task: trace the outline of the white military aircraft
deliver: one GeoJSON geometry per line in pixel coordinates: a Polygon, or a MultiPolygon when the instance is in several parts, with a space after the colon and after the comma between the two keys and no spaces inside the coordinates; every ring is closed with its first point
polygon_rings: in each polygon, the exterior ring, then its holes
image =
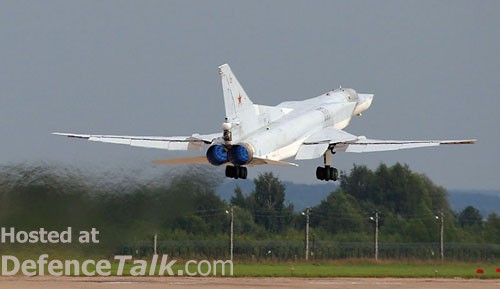
{"type": "Polygon", "coordinates": [[[283,160],[293,157],[297,160],[323,158],[324,166],[316,168],[316,177],[320,180],[338,180],[338,170],[331,166],[333,153],[342,152],[364,152],[383,151],[435,146],[446,144],[472,144],[476,140],[430,140],[402,141],[369,139],[364,136],[356,136],[341,130],[347,126],[353,116],[358,116],[370,107],[374,94],[362,94],[348,88],[339,88],[316,97],[301,101],[284,102],[276,106],[257,105],[252,102],[227,63],[219,67],[222,83],[226,116],[222,125],[222,133],[215,134],[168,137],[97,135],[62,133],[53,134],[93,141],[170,150],[202,150],[204,146],[209,146],[204,156],[159,160],[154,162],[160,164],[210,164],[216,166],[226,166],[225,173],[228,178],[246,179],[248,166],[268,164],[273,165],[294,166],[298,165],[283,160]]]}

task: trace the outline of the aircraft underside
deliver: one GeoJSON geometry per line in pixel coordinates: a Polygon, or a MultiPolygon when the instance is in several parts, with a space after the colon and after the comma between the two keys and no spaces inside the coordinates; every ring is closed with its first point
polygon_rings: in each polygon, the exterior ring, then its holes
{"type": "MultiPolygon", "coordinates": [[[[324,166],[318,166],[316,169],[316,177],[318,180],[329,181],[337,181],[339,177],[338,169],[332,166],[331,165],[333,157],[332,157],[335,153],[332,148],[331,150],[327,150],[323,156],[324,166]]],[[[232,154],[224,149],[223,150],[223,146],[212,146],[207,152],[207,160],[214,165],[220,165],[226,162],[232,158],[227,157],[232,154]],[[218,161],[214,161],[214,151],[219,151],[219,156],[222,158],[218,161]]],[[[234,165],[234,163],[231,165],[226,165],[225,172],[225,176],[229,178],[238,179],[246,179],[248,175],[248,167],[240,165],[234,165]]],[[[239,161],[242,161],[241,155],[239,159],[239,161]]],[[[247,156],[249,155],[244,153],[243,155],[247,156]]],[[[248,156],[246,159],[248,163],[248,156]]]]}

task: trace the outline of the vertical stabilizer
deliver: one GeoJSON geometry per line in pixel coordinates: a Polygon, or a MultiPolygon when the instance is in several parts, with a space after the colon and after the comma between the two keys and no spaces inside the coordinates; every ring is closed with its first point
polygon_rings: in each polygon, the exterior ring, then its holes
{"type": "Polygon", "coordinates": [[[237,143],[243,138],[249,134],[264,126],[269,125],[269,123],[278,119],[290,111],[290,109],[279,108],[261,105],[255,105],[250,99],[227,63],[219,67],[219,70],[221,77],[224,99],[226,117],[225,122],[230,123],[232,139],[232,143],[237,143]]]}
{"type": "Polygon", "coordinates": [[[226,117],[229,122],[240,120],[249,112],[254,110],[253,103],[249,98],[242,86],[240,84],[236,77],[232,72],[230,67],[228,64],[224,64],[219,67],[221,78],[224,98],[226,117]]]}

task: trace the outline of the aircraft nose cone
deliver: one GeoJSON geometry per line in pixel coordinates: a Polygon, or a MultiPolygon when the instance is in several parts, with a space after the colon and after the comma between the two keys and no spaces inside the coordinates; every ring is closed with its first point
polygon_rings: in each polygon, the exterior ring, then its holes
{"type": "Polygon", "coordinates": [[[371,104],[373,99],[374,94],[359,94],[359,99],[358,104],[355,110],[354,114],[360,114],[370,107],[371,104]]]}
{"type": "Polygon", "coordinates": [[[367,94],[367,97],[365,101],[366,102],[368,107],[370,106],[373,100],[374,95],[373,94],[369,94],[368,96],[367,94]]]}
{"type": "Polygon", "coordinates": [[[368,108],[371,104],[373,100],[374,95],[372,94],[360,94],[359,97],[360,99],[359,104],[366,108],[368,108]]]}

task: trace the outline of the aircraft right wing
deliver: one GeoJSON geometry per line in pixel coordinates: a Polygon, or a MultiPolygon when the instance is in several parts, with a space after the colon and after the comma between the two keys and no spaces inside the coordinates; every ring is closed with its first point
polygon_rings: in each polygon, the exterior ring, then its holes
{"type": "Polygon", "coordinates": [[[357,153],[383,151],[390,151],[395,150],[434,146],[456,144],[472,144],[477,141],[475,139],[463,140],[412,140],[408,141],[368,139],[363,136],[356,136],[341,130],[336,129],[332,127],[327,127],[314,134],[304,141],[300,147],[296,155],[296,159],[309,159],[321,157],[329,148],[334,152],[350,152],[357,153]]]}
{"type": "Polygon", "coordinates": [[[416,148],[423,147],[427,147],[443,145],[460,144],[472,144],[476,142],[476,139],[462,140],[420,140],[408,141],[386,140],[380,140],[368,139],[364,137],[359,137],[357,141],[340,143],[335,144],[334,151],[339,151],[358,153],[368,152],[385,151],[390,151],[395,150],[416,148]]]}

